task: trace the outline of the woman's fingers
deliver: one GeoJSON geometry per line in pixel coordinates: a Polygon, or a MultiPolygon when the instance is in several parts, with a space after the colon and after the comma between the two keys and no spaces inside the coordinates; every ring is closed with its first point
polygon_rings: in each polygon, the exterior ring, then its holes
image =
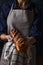
{"type": "Polygon", "coordinates": [[[10,35],[13,39],[14,37],[14,32],[10,32],[10,35]]]}
{"type": "Polygon", "coordinates": [[[19,31],[15,29],[10,32],[11,37],[13,37],[14,38],[18,32],[19,31]]]}
{"type": "Polygon", "coordinates": [[[6,37],[8,41],[11,41],[13,38],[9,35],[6,36],[6,37]]]}

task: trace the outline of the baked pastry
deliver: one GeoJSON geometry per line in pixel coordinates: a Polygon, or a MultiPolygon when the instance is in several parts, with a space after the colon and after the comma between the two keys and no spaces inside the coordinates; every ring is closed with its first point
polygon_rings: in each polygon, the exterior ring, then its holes
{"type": "Polygon", "coordinates": [[[25,52],[27,48],[26,40],[25,39],[21,33],[17,28],[15,28],[14,35],[13,43],[14,42],[16,46],[16,49],[20,52],[25,52]]]}

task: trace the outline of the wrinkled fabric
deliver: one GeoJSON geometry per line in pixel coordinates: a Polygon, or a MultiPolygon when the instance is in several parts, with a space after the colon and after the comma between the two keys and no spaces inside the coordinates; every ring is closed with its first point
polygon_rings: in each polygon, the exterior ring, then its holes
{"type": "MultiPolygon", "coordinates": [[[[1,9],[1,13],[0,13],[0,34],[4,33],[7,34],[7,22],[6,21],[8,14],[9,13],[12,3],[13,0],[11,0],[12,1],[6,4],[3,5],[2,9],[1,9]],[[5,24],[6,24],[6,25],[5,24]]],[[[41,29],[38,22],[39,22],[39,14],[38,14],[39,12],[37,11],[37,8],[35,9],[35,6],[34,7],[32,3],[30,4],[30,6],[28,7],[29,10],[31,10],[33,7],[35,15],[34,18],[36,19],[34,21],[32,26],[30,30],[30,36],[32,36],[35,37],[36,39],[38,39],[38,45],[40,43],[39,41],[40,41],[40,37],[41,36],[39,32],[39,29],[41,29]]],[[[10,63],[9,63],[9,60],[7,61],[7,60],[3,60],[3,62],[1,60],[2,64],[1,65],[9,65],[10,63]],[[6,63],[4,63],[5,61],[6,63]]],[[[14,9],[18,9],[19,8],[20,9],[20,7],[18,7],[18,5],[16,5],[16,2],[15,2],[16,0],[14,0],[13,4],[14,6],[13,7],[14,9]]],[[[4,56],[1,56],[4,57],[4,56]]],[[[42,39],[41,39],[42,40],[42,39]]],[[[0,41],[1,41],[1,40],[0,41]]],[[[4,50],[4,49],[3,49],[4,50]]],[[[3,55],[3,54],[2,54],[3,55]]],[[[3,58],[2,59],[3,59],[3,58]]]]}
{"type": "MultiPolygon", "coordinates": [[[[19,29],[19,31],[24,35],[22,36],[28,37],[29,35],[28,31],[29,33],[29,29],[34,19],[34,13],[32,9],[32,11],[26,10],[21,10],[23,9],[19,10],[13,10],[11,6],[11,9],[7,18],[7,21],[8,33],[9,34],[11,30],[15,28],[15,27],[19,29]]],[[[13,65],[15,64],[16,65],[27,65],[25,64],[29,65],[29,62],[32,56],[31,55],[31,49],[30,51],[31,47],[32,46],[28,46],[27,52],[20,53],[17,51],[15,46],[12,41],[9,42],[8,40],[8,44],[7,42],[4,47],[7,49],[4,50],[4,54],[2,51],[3,56],[4,55],[2,62],[3,62],[3,60],[7,60],[11,63],[8,64],[13,65]],[[21,56],[20,57],[20,55],[21,55],[21,56]],[[10,59],[9,60],[9,58],[10,58],[10,59]]],[[[29,42],[26,43],[29,45],[29,42]]],[[[29,39],[28,38],[28,40],[29,40],[29,39]]]]}
{"type": "Polygon", "coordinates": [[[29,65],[29,62],[32,57],[30,49],[31,47],[29,45],[28,50],[29,51],[20,53],[16,50],[15,44],[14,44],[10,41],[8,42],[4,45],[4,47],[2,53],[1,59],[1,63],[0,64],[3,65],[10,65],[8,64],[13,65],[27,65],[25,64],[29,65]],[[28,53],[28,54],[27,55],[27,53],[28,53]]]}

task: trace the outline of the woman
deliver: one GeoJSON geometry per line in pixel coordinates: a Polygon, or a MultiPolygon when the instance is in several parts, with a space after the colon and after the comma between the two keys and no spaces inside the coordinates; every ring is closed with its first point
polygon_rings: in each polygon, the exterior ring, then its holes
{"type": "MultiPolygon", "coordinates": [[[[14,34],[12,30],[13,29],[15,29],[15,27],[21,32],[23,36],[27,39],[26,42],[26,44],[28,39],[29,41],[28,40],[30,47],[34,42],[35,44],[36,40],[34,36],[34,35],[30,37],[29,36],[29,30],[32,25],[32,24],[34,20],[35,12],[34,14],[34,9],[33,5],[32,5],[30,0],[14,0],[12,4],[12,6],[11,3],[10,3],[9,7],[8,5],[7,8],[10,7],[10,5],[11,5],[11,8],[11,9],[6,10],[6,15],[9,15],[7,17],[7,25],[8,31],[7,29],[8,35],[5,34],[6,29],[6,25],[2,27],[5,29],[0,36],[0,39],[4,40],[8,40],[8,41],[5,45],[3,49],[1,60],[1,65],[27,65],[25,64],[29,65],[29,59],[30,55],[27,55],[27,51],[26,53],[24,52],[20,53],[16,50],[15,46],[16,47],[14,43],[13,45],[14,41],[13,43],[12,41],[14,37],[14,34]],[[10,14],[8,14],[8,13],[9,13],[10,14]],[[5,48],[6,48],[6,49],[5,50],[5,48]],[[4,64],[4,62],[5,62],[5,63],[4,64]]],[[[6,17],[4,14],[5,19],[6,21],[6,17]]],[[[28,49],[28,53],[31,53],[29,51],[28,49]]],[[[6,9],[6,8],[5,7],[5,9],[6,9]]],[[[4,12],[5,14],[5,11],[4,12]]],[[[1,15],[2,17],[2,14],[1,15]]],[[[0,18],[1,18],[1,17],[0,16],[0,18]]],[[[6,23],[6,22],[5,21],[5,23],[6,23]]],[[[3,29],[2,28],[2,30],[3,30],[3,29]]],[[[19,38],[18,37],[18,39],[19,39],[19,38]]],[[[20,41],[19,40],[19,42],[20,42],[20,41]]],[[[28,46],[27,45],[27,47],[28,47],[28,46]]]]}

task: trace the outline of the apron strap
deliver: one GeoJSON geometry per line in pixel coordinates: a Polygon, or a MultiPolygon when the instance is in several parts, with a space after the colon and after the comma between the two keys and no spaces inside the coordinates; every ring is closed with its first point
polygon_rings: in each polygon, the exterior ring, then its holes
{"type": "Polygon", "coordinates": [[[8,31],[7,29],[8,35],[10,30],[9,28],[11,27],[9,27],[10,23],[10,20],[8,23],[8,18],[9,18],[13,10],[13,3],[12,5],[7,18],[7,27],[8,31]]]}

